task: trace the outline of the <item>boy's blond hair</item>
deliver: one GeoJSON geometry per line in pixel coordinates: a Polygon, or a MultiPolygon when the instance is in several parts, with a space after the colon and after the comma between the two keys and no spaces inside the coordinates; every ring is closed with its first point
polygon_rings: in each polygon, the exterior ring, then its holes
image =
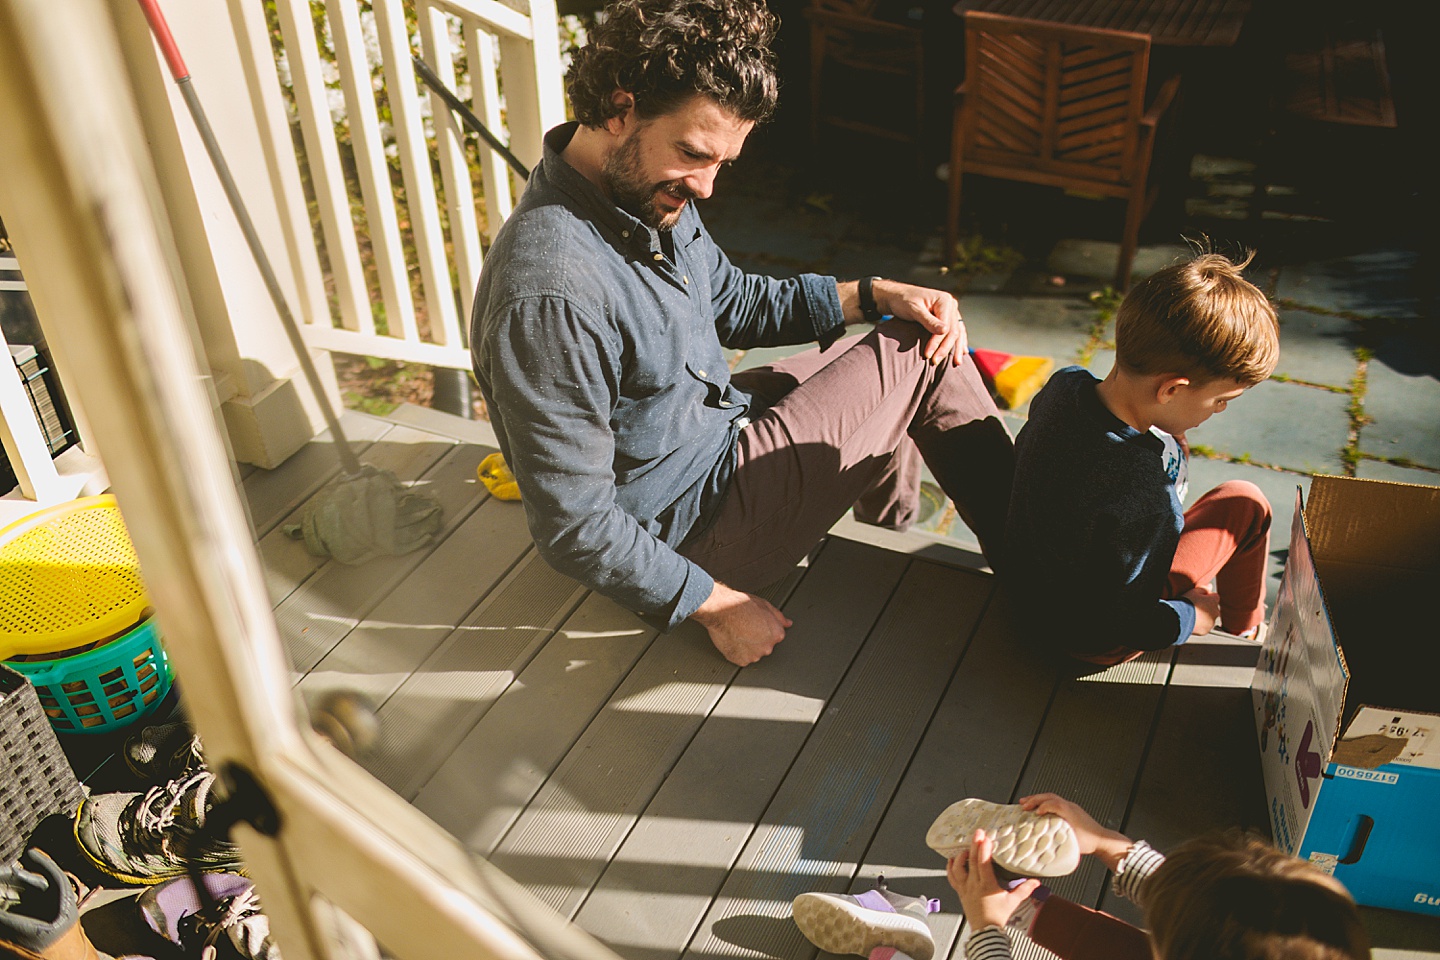
{"type": "Polygon", "coordinates": [[[1363,960],[1370,956],[1368,938],[1352,898],[1339,882],[1310,864],[1282,852],[1258,838],[1234,830],[1193,839],[1175,850],[1145,885],[1145,916],[1158,957],[1168,960],[1363,960]]]}
{"type": "Polygon", "coordinates": [[[1182,264],[1167,266],[1139,283],[1121,302],[1116,319],[1117,360],[1122,369],[1139,375],[1176,374],[1200,382],[1216,379],[1232,379],[1247,387],[1266,379],[1273,372],[1279,357],[1278,317],[1267,297],[1240,274],[1254,254],[1237,264],[1220,254],[1206,253],[1182,264]]]}

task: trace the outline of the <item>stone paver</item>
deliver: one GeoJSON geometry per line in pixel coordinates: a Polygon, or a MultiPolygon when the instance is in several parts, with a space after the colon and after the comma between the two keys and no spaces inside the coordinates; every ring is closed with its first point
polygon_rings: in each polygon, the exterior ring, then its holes
{"type": "Polygon", "coordinates": [[[1293,300],[1314,307],[1393,319],[1412,319],[1420,316],[1418,299],[1415,294],[1418,254],[1405,250],[1376,250],[1335,259],[1282,267],[1275,291],[1276,298],[1293,300]]]}
{"type": "Polygon", "coordinates": [[[1249,390],[1226,411],[1213,417],[1187,435],[1192,445],[1204,445],[1229,459],[1246,458],[1300,472],[1343,473],[1343,463],[1340,456],[1348,437],[1347,397],[1307,386],[1267,381],[1249,390]]]}
{"type": "Polygon", "coordinates": [[[1400,466],[1382,461],[1362,460],[1357,467],[1356,474],[1359,478],[1431,486],[1440,486],[1440,472],[1400,466]]]}
{"type": "Polygon", "coordinates": [[[1357,363],[1354,353],[1357,343],[1358,326],[1354,321],[1332,315],[1291,309],[1279,311],[1281,334],[1281,353],[1276,374],[1310,382],[1340,387],[1348,386],[1355,372],[1357,363]]]}
{"type": "Polygon", "coordinates": [[[1066,298],[1024,298],[987,294],[968,294],[961,297],[960,306],[971,346],[1021,355],[1036,355],[1052,358],[1057,369],[1076,362],[1079,351],[1086,341],[1095,319],[1095,310],[1089,302],[1066,298]]]}
{"type": "Polygon", "coordinates": [[[1402,457],[1421,465],[1440,468],[1440,383],[1433,375],[1405,374],[1397,372],[1384,363],[1372,361],[1367,368],[1367,387],[1364,410],[1374,421],[1364,426],[1360,435],[1360,448],[1363,452],[1387,458],[1402,457]]]}
{"type": "Polygon", "coordinates": [[[703,205],[700,212],[712,236],[732,258],[739,254],[760,254],[813,264],[817,264],[829,257],[834,247],[846,234],[852,222],[848,216],[810,209],[782,200],[762,199],[748,205],[703,205]]]}

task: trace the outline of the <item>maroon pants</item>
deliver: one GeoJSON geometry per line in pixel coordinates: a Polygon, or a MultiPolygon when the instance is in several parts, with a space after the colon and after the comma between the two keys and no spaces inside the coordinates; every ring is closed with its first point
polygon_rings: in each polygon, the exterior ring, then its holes
{"type": "Polygon", "coordinates": [[[1111,915],[1082,906],[1056,896],[1051,896],[1046,901],[1033,922],[1029,935],[1034,942],[1056,954],[1062,960],[1154,960],[1149,937],[1145,932],[1111,915]]]}
{"type": "MultiPolygon", "coordinates": [[[[1247,480],[1227,481],[1207,492],[1186,511],[1184,525],[1169,575],[1167,599],[1178,598],[1195,587],[1213,584],[1220,597],[1221,618],[1219,625],[1228,632],[1239,634],[1259,624],[1264,618],[1265,575],[1268,558],[1271,507],[1258,487],[1247,480]]],[[[1109,666],[1140,656],[1145,651],[1119,646],[1102,654],[1078,657],[1088,662],[1109,666]]]]}
{"type": "Polygon", "coordinates": [[[735,588],[755,591],[775,582],[804,557],[853,504],[860,518],[899,528],[909,523],[917,510],[921,457],[974,533],[993,568],[997,561],[1013,475],[1013,444],[991,396],[972,361],[934,366],[923,357],[924,330],[911,322],[889,320],[863,336],[840,341],[825,351],[809,350],[773,364],[736,374],[733,382],[756,398],[758,414],[740,434],[737,467],[721,511],[710,528],[680,551],[716,578],[735,588]]]}

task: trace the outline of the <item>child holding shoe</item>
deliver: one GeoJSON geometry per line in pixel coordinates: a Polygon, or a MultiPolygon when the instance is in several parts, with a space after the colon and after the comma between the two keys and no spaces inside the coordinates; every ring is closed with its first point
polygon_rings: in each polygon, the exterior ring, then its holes
{"type": "Polygon", "coordinates": [[[1005,928],[1017,928],[1064,960],[1363,960],[1370,956],[1368,941],[1353,900],[1338,881],[1309,864],[1258,840],[1234,833],[1198,838],[1179,847],[1167,858],[1147,845],[1100,826],[1081,807],[1052,793],[1022,798],[1024,810],[1062,817],[1073,829],[1082,855],[1094,855],[1114,874],[1113,889],[1143,907],[1149,934],[1110,915],[1053,896],[1033,878],[1008,888],[997,881],[991,857],[993,843],[982,829],[976,831],[968,848],[948,861],[947,877],[960,898],[971,932],[965,949],[967,960],[1010,960],[1012,952],[1005,928]]]}
{"type": "Polygon", "coordinates": [[[1032,401],[1028,421],[1017,436],[1015,478],[1006,527],[1004,579],[1027,632],[1044,644],[1088,663],[1110,666],[1209,632],[1215,625],[1240,636],[1252,634],[1262,621],[1271,511],[1259,488],[1245,480],[1222,483],[1183,511],[1188,461],[1186,434],[1273,373],[1279,354],[1278,319],[1272,304],[1240,274],[1245,265],[1216,254],[1205,254],[1150,275],[1123,299],[1116,317],[1116,361],[1103,382],[1078,365],[1058,371],[1032,401]]]}

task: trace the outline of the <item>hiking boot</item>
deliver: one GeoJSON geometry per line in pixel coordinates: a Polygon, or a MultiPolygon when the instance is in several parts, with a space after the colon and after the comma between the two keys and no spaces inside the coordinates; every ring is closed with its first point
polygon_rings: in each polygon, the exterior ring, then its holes
{"type": "Polygon", "coordinates": [[[199,737],[185,721],[149,725],[127,738],[121,752],[127,767],[141,780],[151,783],[160,783],[187,777],[206,768],[199,737]]]}
{"type": "Polygon", "coordinates": [[[78,882],[61,870],[49,856],[33,846],[22,853],[22,861],[0,868],[0,956],[22,958],[26,960],[100,960],[108,958],[96,950],[78,921],[79,911],[78,882]]]}
{"type": "Polygon", "coordinates": [[[976,830],[981,829],[994,842],[993,862],[999,869],[1017,877],[1059,877],[1073,872],[1079,866],[1080,854],[1073,829],[1062,817],[1031,812],[1016,804],[997,804],[971,797],[953,804],[942,812],[927,831],[926,840],[928,846],[948,859],[969,848],[976,830]]]}
{"type": "Polygon", "coordinates": [[[794,921],[808,940],[826,952],[838,954],[856,954],[868,957],[879,948],[904,953],[914,960],[930,960],[934,952],[934,942],[926,918],[941,908],[938,900],[900,895],[889,891],[881,875],[876,888],[854,896],[819,892],[804,893],[794,899],[792,911],[794,921]]]}
{"type": "Polygon", "coordinates": [[[75,819],[74,831],[79,849],[102,873],[131,885],[148,885],[185,874],[190,863],[205,872],[240,869],[241,863],[238,849],[226,839],[207,836],[204,829],[213,800],[214,774],[204,771],[150,789],[144,793],[110,793],[91,796],[83,801],[75,819]]]}
{"type": "Polygon", "coordinates": [[[280,954],[270,935],[267,917],[262,913],[252,880],[238,874],[222,872],[203,875],[202,881],[210,898],[204,903],[189,876],[172,879],[149,888],[135,900],[147,924],[158,934],[179,946],[187,957],[198,957],[204,960],[280,960],[280,954]]]}

